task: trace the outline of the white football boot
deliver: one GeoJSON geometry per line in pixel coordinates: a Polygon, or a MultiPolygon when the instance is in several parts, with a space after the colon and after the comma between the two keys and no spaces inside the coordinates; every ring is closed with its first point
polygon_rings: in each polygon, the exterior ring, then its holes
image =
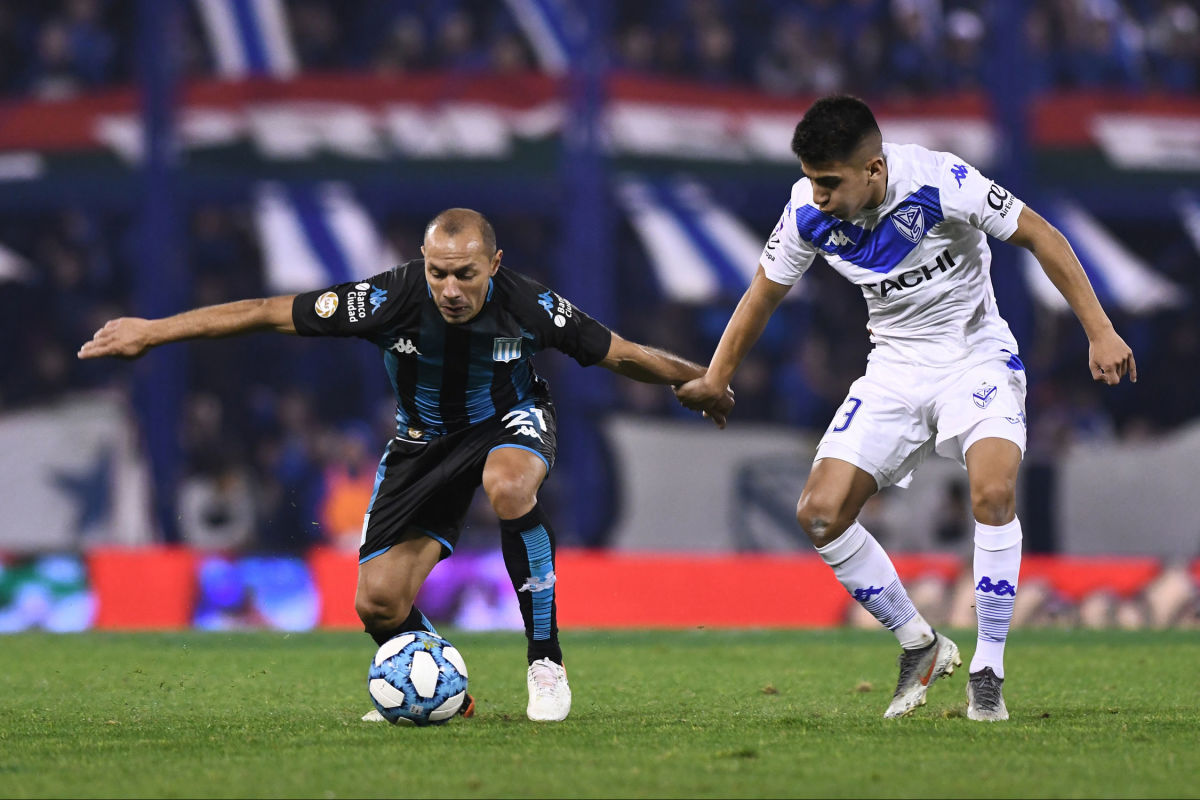
{"type": "Polygon", "coordinates": [[[543,658],[532,663],[529,667],[527,675],[529,698],[527,713],[529,719],[535,721],[562,721],[567,717],[571,707],[572,696],[564,667],[547,658],[543,658]]]}
{"type": "Polygon", "coordinates": [[[956,644],[947,637],[935,632],[935,641],[928,646],[914,650],[903,650],[899,658],[899,681],[892,701],[884,715],[885,719],[904,716],[925,703],[927,687],[939,678],[953,674],[956,667],[962,664],[956,644]]]}

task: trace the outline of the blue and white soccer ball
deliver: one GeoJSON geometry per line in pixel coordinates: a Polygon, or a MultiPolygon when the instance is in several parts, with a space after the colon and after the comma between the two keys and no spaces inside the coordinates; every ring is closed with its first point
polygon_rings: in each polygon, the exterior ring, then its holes
{"type": "Polygon", "coordinates": [[[457,713],[465,700],[468,686],[466,665],[459,651],[447,641],[432,633],[420,631],[400,634],[384,643],[374,656],[368,675],[368,689],[373,703],[386,720],[394,724],[412,724],[421,726],[445,723],[457,713]]]}

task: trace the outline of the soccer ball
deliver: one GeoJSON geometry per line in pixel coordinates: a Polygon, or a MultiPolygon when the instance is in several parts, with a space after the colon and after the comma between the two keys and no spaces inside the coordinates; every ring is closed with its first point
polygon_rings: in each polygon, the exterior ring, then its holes
{"type": "Polygon", "coordinates": [[[445,723],[457,713],[465,699],[468,684],[466,665],[459,651],[447,641],[432,633],[418,631],[399,634],[383,644],[374,656],[368,675],[368,689],[373,703],[386,720],[394,724],[411,724],[421,726],[445,723]]]}

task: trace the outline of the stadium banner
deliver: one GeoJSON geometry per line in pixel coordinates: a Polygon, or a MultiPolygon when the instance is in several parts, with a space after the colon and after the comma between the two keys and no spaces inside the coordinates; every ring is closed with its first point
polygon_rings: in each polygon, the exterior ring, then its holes
{"type": "MultiPolygon", "coordinates": [[[[362,630],[353,605],[358,555],[352,551],[318,547],[306,556],[227,554],[164,546],[138,547],[95,547],[83,557],[63,554],[0,560],[0,633],[34,630],[69,632],[88,630],[362,630]]],[[[813,553],[761,554],[634,553],[563,548],[557,558],[559,620],[564,629],[649,628],[807,628],[851,625],[874,629],[879,625],[850,598],[821,559],[813,553]]],[[[1157,628],[1200,625],[1200,560],[1171,562],[1149,557],[1027,555],[1023,561],[1014,625],[1157,628]]],[[[500,551],[459,552],[436,567],[418,597],[418,604],[433,622],[463,630],[522,630],[520,613],[500,551]]],[[[914,599],[933,624],[968,628],[974,626],[974,584],[970,562],[957,554],[896,554],[892,560],[914,599]]]]}
{"type": "MultiPolygon", "coordinates": [[[[448,72],[396,77],[332,73],[277,80],[269,77],[193,81],[182,87],[175,115],[181,171],[201,182],[287,180],[411,181],[496,178],[551,181],[556,172],[565,106],[559,79],[537,73],[503,77],[448,72]]],[[[606,139],[618,168],[649,172],[687,168],[709,173],[736,169],[738,177],[796,175],[796,162],[788,147],[793,127],[813,97],[782,98],[751,92],[702,89],[682,83],[617,75],[610,81],[606,139]]],[[[0,129],[0,180],[16,191],[44,181],[74,182],[98,190],[112,189],[105,182],[130,178],[142,157],[143,136],[137,92],[130,88],[92,93],[61,101],[26,100],[7,104],[0,129]]],[[[966,96],[907,103],[881,103],[876,111],[887,136],[952,151],[986,168],[992,161],[998,141],[982,98],[966,96]]]]}
{"type": "Polygon", "coordinates": [[[126,402],[113,393],[79,395],[45,407],[13,411],[0,416],[0,503],[0,551],[12,554],[75,551],[99,544],[145,545],[156,538],[150,510],[150,476],[138,443],[138,433],[126,402]]]}

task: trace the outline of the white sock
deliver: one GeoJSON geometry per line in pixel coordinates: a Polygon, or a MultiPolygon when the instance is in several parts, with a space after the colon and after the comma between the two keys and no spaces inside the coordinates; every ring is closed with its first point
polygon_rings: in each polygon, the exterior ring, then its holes
{"type": "Polygon", "coordinates": [[[869,532],[856,521],[834,541],[816,550],[823,560],[830,565],[839,581],[851,595],[882,624],[894,633],[904,649],[913,649],[926,646],[935,640],[932,628],[916,609],[903,586],[892,563],[884,550],[869,532]]]}
{"type": "Polygon", "coordinates": [[[976,522],[974,557],[975,594],[978,625],[977,647],[969,668],[971,674],[990,666],[998,678],[1004,678],[1003,656],[1006,640],[1012,618],[1020,568],[1022,532],[1019,519],[1002,526],[991,526],[976,522]]]}

